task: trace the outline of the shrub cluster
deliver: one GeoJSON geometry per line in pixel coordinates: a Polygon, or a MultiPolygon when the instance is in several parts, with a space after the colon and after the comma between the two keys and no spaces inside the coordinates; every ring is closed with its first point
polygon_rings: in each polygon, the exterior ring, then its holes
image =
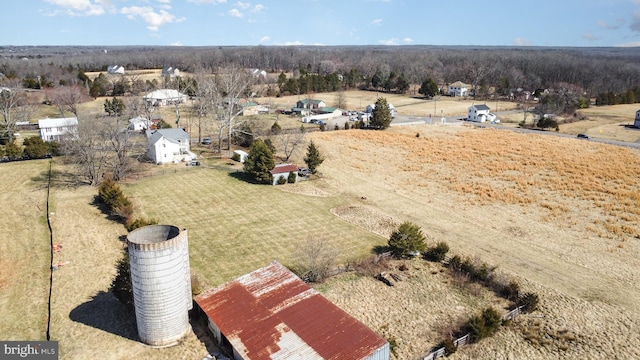
{"type": "Polygon", "coordinates": [[[477,342],[496,333],[502,324],[502,319],[499,313],[493,307],[488,307],[483,310],[481,314],[471,317],[467,325],[472,341],[477,342]]]}
{"type": "Polygon", "coordinates": [[[423,257],[427,260],[435,262],[440,262],[444,261],[449,250],[449,245],[445,242],[439,242],[434,246],[428,248],[423,257]]]}
{"type": "Polygon", "coordinates": [[[117,183],[112,179],[106,179],[100,183],[98,190],[99,197],[111,213],[121,218],[124,222],[124,224],[128,231],[132,231],[140,227],[148,225],[157,224],[157,221],[153,219],[147,219],[142,217],[134,218],[134,208],[132,202],[126,197],[117,183]]]}
{"type": "Polygon", "coordinates": [[[449,261],[448,266],[451,270],[468,275],[471,281],[484,283],[486,285],[491,285],[493,281],[496,267],[492,267],[485,263],[478,260],[467,257],[462,258],[458,255],[454,255],[449,261]]]}

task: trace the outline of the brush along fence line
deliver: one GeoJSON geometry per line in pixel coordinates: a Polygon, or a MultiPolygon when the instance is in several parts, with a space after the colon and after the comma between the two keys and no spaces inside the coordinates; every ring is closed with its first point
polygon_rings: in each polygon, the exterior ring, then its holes
{"type": "MultiPolygon", "coordinates": [[[[446,356],[446,347],[441,347],[430,353],[422,358],[422,360],[434,360],[446,356]]],[[[519,306],[514,309],[510,311],[502,317],[502,321],[508,321],[515,319],[519,315],[523,313],[524,306],[519,306]]],[[[454,340],[453,343],[455,347],[457,347],[469,344],[471,340],[470,337],[470,333],[463,336],[454,340]]]]}

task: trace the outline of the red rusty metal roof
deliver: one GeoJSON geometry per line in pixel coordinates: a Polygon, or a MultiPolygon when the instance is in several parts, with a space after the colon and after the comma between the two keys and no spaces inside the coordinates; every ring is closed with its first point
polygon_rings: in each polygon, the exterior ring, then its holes
{"type": "Polygon", "coordinates": [[[274,261],[269,265],[201,294],[195,298],[196,302],[226,337],[238,353],[245,359],[257,360],[288,359],[328,359],[337,360],[366,358],[387,344],[386,340],[329,301],[278,262],[274,261]]]}
{"type": "Polygon", "coordinates": [[[274,167],[270,172],[272,175],[286,173],[292,172],[296,172],[298,171],[298,167],[296,165],[292,164],[279,164],[274,167]]]}

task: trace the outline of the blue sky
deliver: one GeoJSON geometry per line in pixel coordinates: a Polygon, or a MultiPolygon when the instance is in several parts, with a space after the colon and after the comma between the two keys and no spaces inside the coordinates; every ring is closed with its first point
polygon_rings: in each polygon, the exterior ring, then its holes
{"type": "Polygon", "coordinates": [[[2,17],[4,30],[0,36],[0,45],[182,45],[187,46],[268,45],[486,45],[509,46],[640,46],[640,0],[538,0],[534,1],[500,0],[260,0],[234,1],[230,0],[23,0],[2,2],[2,17]]]}

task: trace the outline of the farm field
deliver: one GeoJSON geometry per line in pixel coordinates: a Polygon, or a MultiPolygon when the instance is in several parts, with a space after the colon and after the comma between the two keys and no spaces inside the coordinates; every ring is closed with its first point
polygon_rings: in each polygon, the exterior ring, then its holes
{"type": "MultiPolygon", "coordinates": [[[[189,230],[191,267],[208,288],[277,260],[290,265],[305,238],[323,238],[341,250],[340,261],[351,261],[370,253],[373,246],[384,244],[392,228],[406,219],[419,225],[435,241],[446,241],[455,253],[475,256],[498,267],[500,273],[519,280],[524,291],[533,291],[541,296],[541,311],[519,317],[514,326],[477,345],[461,348],[451,359],[505,358],[576,359],[599,357],[638,358],[640,315],[639,219],[640,155],[632,150],[584,141],[463,126],[424,125],[389,129],[384,132],[350,130],[308,133],[327,159],[320,167],[321,178],[279,187],[249,185],[234,175],[239,166],[207,160],[202,168],[187,169],[182,165],[162,167],[164,174],[128,182],[122,186],[142,214],[189,230]]],[[[121,224],[111,221],[93,202],[98,190],[77,183],[70,168],[56,158],[50,208],[54,240],[64,246],[53,262],[66,264],[54,273],[51,338],[60,341],[62,359],[88,358],[98,353],[113,359],[196,359],[206,354],[205,345],[192,333],[179,346],[160,350],[136,343],[135,321],[107,291],[124,244],[118,239],[127,233],[121,224]]],[[[410,279],[390,288],[372,278],[346,273],[317,286],[324,295],[383,336],[398,340],[398,359],[413,359],[441,340],[448,327],[494,300],[480,289],[473,296],[443,275],[439,266],[416,259],[408,262],[410,279]]],[[[43,339],[44,333],[49,260],[45,181],[48,161],[0,164],[2,218],[11,219],[0,226],[7,236],[0,246],[0,303],[4,312],[0,322],[0,339],[43,339]]],[[[293,160],[302,165],[301,152],[293,160]]],[[[589,119],[607,115],[595,113],[589,119]]]]}

